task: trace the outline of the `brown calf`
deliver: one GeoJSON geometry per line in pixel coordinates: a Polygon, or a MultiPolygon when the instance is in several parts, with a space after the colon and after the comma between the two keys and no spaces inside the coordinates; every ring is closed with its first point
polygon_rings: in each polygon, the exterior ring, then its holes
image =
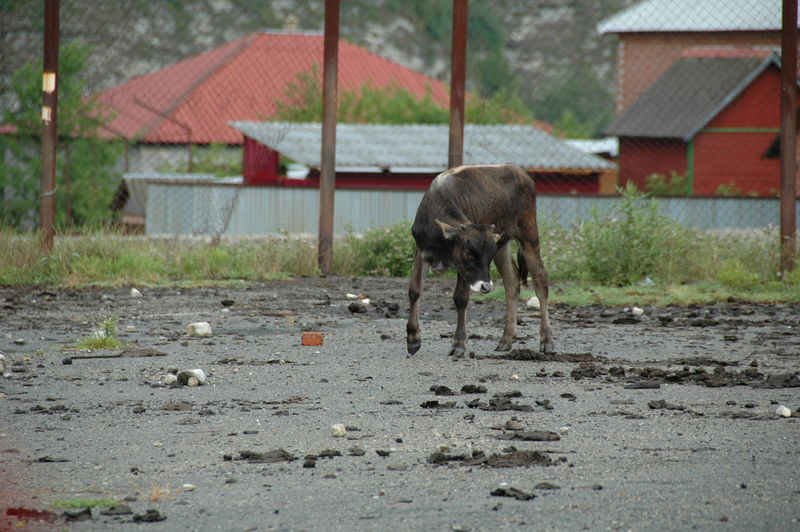
{"type": "Polygon", "coordinates": [[[450,355],[461,356],[465,353],[466,335],[466,311],[471,291],[487,293],[494,287],[489,274],[490,261],[494,261],[502,277],[505,291],[506,312],[504,333],[497,347],[498,352],[510,350],[515,337],[517,304],[521,281],[526,284],[529,267],[533,280],[534,288],[540,303],[540,350],[552,353],[554,347],[548,312],[548,288],[546,271],[541,259],[536,215],[534,182],[524,170],[512,164],[484,166],[461,166],[444,172],[435,178],[419,205],[412,231],[417,246],[409,288],[410,312],[407,324],[407,346],[409,354],[417,353],[421,345],[419,322],[419,299],[423,290],[424,279],[429,267],[439,274],[453,267],[458,273],[453,299],[457,310],[457,325],[450,355]],[[517,268],[512,262],[510,240],[518,240],[517,268]]]}

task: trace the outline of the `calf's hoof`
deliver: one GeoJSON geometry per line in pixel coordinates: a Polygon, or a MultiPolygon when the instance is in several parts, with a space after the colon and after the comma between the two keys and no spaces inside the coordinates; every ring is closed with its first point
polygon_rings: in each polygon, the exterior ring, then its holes
{"type": "Polygon", "coordinates": [[[542,341],[540,344],[540,352],[545,353],[556,353],[555,349],[554,344],[553,342],[548,340],[549,341],[542,341]]]}
{"type": "Polygon", "coordinates": [[[496,351],[510,351],[512,347],[512,342],[510,342],[500,341],[498,345],[495,350],[496,351]]]}
{"type": "Polygon", "coordinates": [[[407,348],[409,355],[413,355],[414,354],[420,349],[421,345],[421,340],[408,340],[407,343],[407,348]]]}
{"type": "Polygon", "coordinates": [[[459,346],[454,346],[449,353],[449,356],[453,356],[454,357],[459,358],[464,356],[466,352],[465,347],[459,346]]]}

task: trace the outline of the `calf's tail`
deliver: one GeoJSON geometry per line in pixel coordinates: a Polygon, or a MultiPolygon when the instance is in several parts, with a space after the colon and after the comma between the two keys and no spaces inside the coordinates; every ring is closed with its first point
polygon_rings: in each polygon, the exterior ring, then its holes
{"type": "Polygon", "coordinates": [[[521,284],[526,287],[528,286],[527,281],[529,272],[527,264],[525,260],[524,254],[521,246],[518,246],[517,253],[517,261],[516,266],[517,268],[518,278],[521,284]]]}

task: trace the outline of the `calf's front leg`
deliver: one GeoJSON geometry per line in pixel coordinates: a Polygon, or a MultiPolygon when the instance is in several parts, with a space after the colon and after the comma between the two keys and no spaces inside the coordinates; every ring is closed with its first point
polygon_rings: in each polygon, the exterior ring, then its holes
{"type": "Polygon", "coordinates": [[[466,310],[469,302],[470,294],[470,288],[468,282],[459,274],[457,280],[456,286],[453,297],[457,312],[457,324],[451,351],[450,350],[449,356],[462,357],[466,351],[465,347],[466,343],[466,310]]]}
{"type": "Polygon", "coordinates": [[[422,258],[421,254],[418,250],[415,255],[408,291],[410,306],[409,316],[406,327],[407,333],[407,348],[409,355],[416,353],[421,346],[421,340],[419,324],[419,300],[423,291],[425,275],[428,265],[422,258]]]}

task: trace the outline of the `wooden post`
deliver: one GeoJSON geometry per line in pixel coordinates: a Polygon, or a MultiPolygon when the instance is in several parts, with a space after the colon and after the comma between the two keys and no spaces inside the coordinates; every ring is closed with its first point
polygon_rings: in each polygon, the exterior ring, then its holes
{"type": "Polygon", "coordinates": [[[326,0],[325,7],[324,54],[323,71],[323,105],[320,173],[320,204],[318,246],[318,264],[323,274],[328,274],[332,272],[335,174],[336,123],[337,119],[337,80],[340,0],[326,0]]]}
{"type": "Polygon", "coordinates": [[[781,176],[780,199],[781,271],[784,275],[793,270],[796,251],[796,176],[797,166],[796,155],[797,121],[796,113],[797,101],[797,46],[798,40],[797,17],[797,0],[783,0],[782,5],[781,68],[781,125],[780,144],[781,176]]]}
{"type": "Polygon", "coordinates": [[[45,5],[42,100],[41,168],[40,183],[40,220],[39,225],[43,252],[49,254],[53,250],[54,230],[56,181],[57,114],[57,107],[59,31],[59,0],[46,0],[45,5]]]}
{"type": "Polygon", "coordinates": [[[452,42],[451,59],[450,108],[448,167],[452,168],[463,164],[464,112],[467,34],[468,0],[453,0],[452,42]]]}

